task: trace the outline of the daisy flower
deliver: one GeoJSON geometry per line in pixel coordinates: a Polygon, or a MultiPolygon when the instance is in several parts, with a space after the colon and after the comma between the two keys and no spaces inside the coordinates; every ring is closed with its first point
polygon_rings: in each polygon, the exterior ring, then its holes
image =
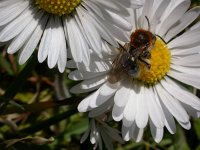
{"type": "Polygon", "coordinates": [[[111,150],[113,150],[113,146],[112,142],[115,141],[119,141],[117,142],[123,143],[123,139],[121,138],[120,133],[119,131],[111,127],[105,122],[105,118],[102,119],[102,115],[101,117],[91,118],[89,124],[89,126],[85,133],[83,135],[81,139],[81,143],[83,143],[89,136],[90,138],[90,142],[94,145],[93,149],[95,150],[95,149],[99,148],[99,150],[105,149],[103,145],[105,145],[106,149],[111,150]]]}
{"type": "MultiPolygon", "coordinates": [[[[110,111],[115,121],[122,121],[122,135],[125,141],[133,139],[139,142],[142,138],[145,127],[149,124],[151,133],[155,141],[158,142],[162,139],[164,127],[173,135],[176,131],[175,119],[184,129],[190,129],[191,126],[189,116],[200,117],[200,100],[187,89],[185,85],[200,89],[200,22],[193,23],[200,14],[200,8],[196,7],[189,10],[190,4],[190,0],[146,0],[143,7],[138,10],[134,10],[133,17],[135,23],[129,43],[117,50],[111,50],[109,44],[104,44],[104,48],[112,51],[112,55],[104,59],[97,58],[93,58],[93,62],[90,66],[71,72],[69,77],[74,80],[84,80],[70,90],[75,93],[88,92],[97,90],[87,97],[79,104],[78,109],[81,112],[90,111],[88,116],[93,117],[99,114],[110,111]]],[[[75,67],[75,64],[71,60],[68,67],[75,67]]]]}
{"type": "Polygon", "coordinates": [[[67,58],[71,55],[76,62],[82,62],[86,65],[88,65],[90,61],[90,53],[94,53],[101,57],[101,41],[107,40],[111,45],[118,46],[115,38],[123,40],[127,39],[127,35],[122,32],[124,30],[130,30],[131,26],[125,18],[128,14],[127,7],[133,5],[137,7],[140,5],[140,1],[134,0],[126,0],[122,2],[119,0],[0,0],[0,43],[8,42],[10,43],[7,49],[8,53],[12,54],[20,50],[19,63],[22,64],[26,62],[38,45],[38,59],[40,63],[47,59],[49,68],[53,68],[56,64],[61,73],[65,69],[67,58]]]}

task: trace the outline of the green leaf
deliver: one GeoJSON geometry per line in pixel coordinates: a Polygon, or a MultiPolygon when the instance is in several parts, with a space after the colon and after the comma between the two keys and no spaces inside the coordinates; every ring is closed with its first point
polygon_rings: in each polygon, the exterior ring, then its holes
{"type": "Polygon", "coordinates": [[[1,55],[0,58],[0,62],[1,68],[2,66],[4,70],[5,69],[8,74],[12,76],[13,74],[14,76],[14,73],[12,69],[11,64],[5,59],[6,58],[1,55]]]}
{"type": "Polygon", "coordinates": [[[200,141],[200,120],[198,119],[194,119],[194,128],[196,132],[198,138],[200,141]]]}
{"type": "Polygon", "coordinates": [[[84,118],[85,119],[80,119],[79,122],[75,122],[71,123],[69,127],[66,129],[66,133],[65,138],[67,139],[72,135],[82,134],[88,127],[88,119],[84,118]]]}
{"type": "Polygon", "coordinates": [[[172,140],[170,139],[163,139],[159,144],[159,146],[163,146],[161,147],[166,146],[172,144],[172,140]]]}
{"type": "Polygon", "coordinates": [[[25,133],[30,133],[28,134],[34,133],[38,131],[42,130],[49,127],[50,126],[56,124],[61,121],[67,118],[69,118],[69,117],[77,112],[77,109],[73,109],[69,110],[63,113],[58,114],[50,118],[43,121],[38,122],[34,123],[35,124],[27,128],[21,130],[20,132],[25,133]]]}
{"type": "Polygon", "coordinates": [[[187,143],[185,135],[182,128],[179,126],[177,126],[177,132],[174,136],[174,149],[177,150],[190,150],[190,149],[187,143]]]}

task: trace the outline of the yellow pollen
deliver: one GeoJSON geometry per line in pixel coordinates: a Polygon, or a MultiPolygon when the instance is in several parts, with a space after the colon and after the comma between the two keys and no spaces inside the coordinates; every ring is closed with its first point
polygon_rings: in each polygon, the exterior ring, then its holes
{"type": "Polygon", "coordinates": [[[163,40],[158,37],[157,36],[156,41],[154,47],[151,51],[150,50],[151,56],[150,61],[151,67],[149,71],[144,63],[140,63],[140,74],[138,78],[136,78],[140,81],[141,81],[146,84],[150,84],[151,85],[156,83],[160,81],[166,74],[169,71],[170,67],[171,59],[171,55],[170,51],[167,46],[164,42],[163,40]]]}
{"type": "Polygon", "coordinates": [[[71,13],[72,13],[72,12],[81,2],[81,0],[35,0],[35,2],[39,9],[42,9],[49,13],[61,16],[63,15],[67,15],[71,13]]]}

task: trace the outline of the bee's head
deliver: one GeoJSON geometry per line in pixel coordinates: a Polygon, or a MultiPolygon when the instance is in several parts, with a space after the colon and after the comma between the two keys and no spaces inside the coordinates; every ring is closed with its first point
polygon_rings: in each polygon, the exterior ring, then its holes
{"type": "Polygon", "coordinates": [[[150,47],[148,46],[154,45],[155,41],[155,37],[151,32],[141,29],[139,29],[137,30],[131,34],[131,39],[130,43],[132,47],[133,46],[135,48],[137,48],[145,46],[150,47]]]}

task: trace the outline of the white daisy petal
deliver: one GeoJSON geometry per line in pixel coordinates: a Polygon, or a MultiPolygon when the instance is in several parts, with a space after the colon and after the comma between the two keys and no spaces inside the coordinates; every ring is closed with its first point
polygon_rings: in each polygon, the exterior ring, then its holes
{"type": "Polygon", "coordinates": [[[165,118],[164,123],[166,127],[171,134],[174,134],[176,131],[176,125],[173,117],[164,104],[161,102],[159,97],[158,96],[157,91],[156,93],[156,88],[154,87],[155,94],[155,98],[159,105],[162,109],[163,111],[162,110],[163,115],[165,118]]]}
{"type": "Polygon", "coordinates": [[[104,74],[106,73],[104,72],[99,73],[95,72],[89,72],[85,71],[75,70],[76,71],[72,71],[69,75],[68,77],[72,80],[77,80],[75,81],[80,80],[90,79],[104,74]]]}
{"type": "Polygon", "coordinates": [[[198,45],[199,45],[200,38],[199,29],[198,27],[197,29],[190,31],[185,32],[185,33],[171,41],[171,42],[168,43],[168,47],[171,49],[182,47],[189,47],[189,49],[192,45],[192,47],[198,45]]]}
{"type": "Polygon", "coordinates": [[[43,31],[45,28],[46,23],[48,18],[48,16],[44,16],[41,22],[41,25],[38,25],[30,38],[26,43],[22,49],[22,51],[19,58],[19,63],[22,64],[26,62],[29,58],[37,46],[42,35],[43,31]]]}
{"type": "Polygon", "coordinates": [[[169,31],[166,35],[164,39],[165,39],[166,43],[167,42],[182,31],[189,25],[198,17],[200,13],[200,8],[198,7],[196,7],[192,9],[185,13],[183,17],[178,21],[178,25],[175,27],[169,30],[169,31]]]}
{"type": "Polygon", "coordinates": [[[47,57],[48,53],[48,52],[50,48],[50,46],[52,35],[52,29],[51,24],[53,23],[51,23],[53,18],[51,17],[50,17],[47,23],[47,25],[42,37],[39,47],[38,54],[38,59],[41,64],[47,57]]]}
{"type": "Polygon", "coordinates": [[[12,5],[13,1],[12,0],[12,4],[9,0],[10,4],[8,3],[6,6],[8,6],[4,9],[3,9],[5,6],[4,7],[1,5],[0,7],[2,7],[0,10],[0,26],[4,25],[8,23],[15,18],[21,13],[28,7],[29,2],[26,1],[22,2],[17,2],[17,1],[13,4],[12,5]]]}
{"type": "Polygon", "coordinates": [[[198,28],[200,28],[200,22],[195,23],[192,27],[191,27],[187,30],[191,30],[190,31],[197,29],[198,28]]]}
{"type": "Polygon", "coordinates": [[[51,38],[50,47],[47,55],[48,55],[47,61],[48,63],[49,68],[53,68],[57,63],[59,56],[60,51],[59,53],[60,49],[61,51],[61,41],[64,41],[59,39],[59,38],[63,38],[63,37],[59,35],[62,35],[63,29],[63,28],[61,24],[61,20],[57,17],[52,17],[51,21],[50,21],[52,29],[51,32],[52,32],[51,34],[51,38]]]}
{"type": "Polygon", "coordinates": [[[182,58],[177,59],[174,61],[173,62],[174,64],[184,66],[191,66],[196,67],[200,66],[200,61],[199,57],[200,59],[200,54],[194,54],[196,55],[191,55],[184,57],[180,57],[182,58]]]}
{"type": "Polygon", "coordinates": [[[87,67],[89,64],[90,57],[88,44],[86,44],[86,41],[81,32],[77,23],[74,19],[68,19],[66,18],[65,26],[66,26],[68,34],[69,42],[71,48],[71,52],[73,57],[76,62],[82,62],[82,60],[87,67]]]}
{"type": "Polygon", "coordinates": [[[182,56],[180,57],[184,56],[196,54],[200,53],[200,46],[194,46],[196,47],[188,48],[184,48],[186,49],[180,48],[176,48],[171,51],[171,53],[173,57],[178,56],[182,56]]]}
{"type": "Polygon", "coordinates": [[[91,100],[90,106],[92,107],[96,107],[102,104],[111,98],[115,93],[118,87],[111,86],[107,83],[103,84],[99,89],[99,96],[95,99],[92,101],[91,100]]]}
{"type": "Polygon", "coordinates": [[[91,108],[89,105],[91,103],[89,102],[97,98],[99,94],[99,90],[97,90],[97,91],[87,97],[83,100],[82,100],[78,106],[78,111],[81,112],[85,112],[92,109],[91,108]]]}
{"type": "Polygon", "coordinates": [[[92,118],[97,117],[103,114],[103,113],[108,111],[113,105],[113,99],[109,100],[102,104],[101,106],[94,109],[90,111],[88,116],[92,118]]]}
{"type": "Polygon", "coordinates": [[[119,107],[124,107],[127,103],[130,96],[128,96],[132,93],[130,92],[133,92],[130,87],[130,84],[126,84],[128,85],[124,86],[117,91],[114,98],[115,104],[119,107]]]}
{"type": "Polygon", "coordinates": [[[87,92],[84,90],[91,91],[95,89],[96,89],[105,82],[106,82],[106,78],[103,74],[103,76],[99,76],[99,77],[87,80],[85,80],[79,84],[78,84],[75,86],[71,88],[70,92],[75,93],[87,92]]]}
{"type": "Polygon", "coordinates": [[[157,24],[161,23],[160,22],[160,19],[167,8],[167,7],[170,3],[171,0],[162,0],[162,1],[158,7],[157,8],[155,12],[152,17],[151,22],[152,22],[151,25],[151,31],[155,32],[157,24]]]}
{"type": "Polygon", "coordinates": [[[100,37],[96,29],[94,24],[93,23],[93,18],[86,13],[83,8],[77,8],[77,13],[81,22],[85,32],[88,40],[93,50],[99,55],[100,55],[101,49],[102,47],[101,46],[100,37]]]}
{"type": "Polygon", "coordinates": [[[95,121],[93,120],[91,120],[91,130],[92,132],[90,134],[90,141],[93,145],[94,144],[97,142],[98,138],[98,128],[96,128],[95,121]]]}
{"type": "Polygon", "coordinates": [[[120,87],[120,84],[116,83],[117,84],[111,84],[108,82],[107,82],[98,90],[100,90],[100,94],[106,96],[104,95],[109,95],[115,93],[117,89],[121,88],[120,87]]]}
{"type": "Polygon", "coordinates": [[[182,73],[175,71],[171,71],[167,74],[173,78],[178,80],[182,82],[197,88],[200,88],[200,85],[199,76],[194,75],[192,74],[182,73]]]}
{"type": "Polygon", "coordinates": [[[58,68],[61,73],[63,73],[66,67],[67,59],[67,49],[65,44],[64,35],[62,36],[63,38],[62,39],[63,41],[61,43],[61,47],[59,56],[58,61],[58,68]]]}
{"type": "Polygon", "coordinates": [[[81,88],[83,89],[87,89],[92,88],[99,85],[104,83],[106,81],[106,77],[103,75],[104,76],[100,76],[97,78],[92,79],[83,81],[81,84],[81,88]]]}
{"type": "Polygon", "coordinates": [[[154,125],[152,121],[150,119],[150,127],[151,133],[156,143],[157,142],[158,143],[162,140],[163,136],[163,131],[164,133],[163,128],[158,128],[154,125]]]}
{"type": "MultiPolygon", "coordinates": [[[[200,99],[192,94],[193,93],[188,92],[187,90],[180,87],[178,86],[181,86],[177,84],[176,88],[174,85],[168,83],[163,80],[161,83],[165,89],[167,91],[174,97],[179,100],[183,103],[184,103],[188,105],[189,105],[195,109],[200,110],[200,99]]],[[[171,79],[167,78],[165,79],[169,80],[171,79]]],[[[176,84],[175,81],[174,84],[176,84]]]]}
{"type": "Polygon", "coordinates": [[[138,105],[136,107],[136,113],[137,111],[135,118],[136,125],[140,128],[145,128],[147,124],[148,120],[148,109],[146,101],[147,99],[145,98],[148,98],[143,95],[146,95],[141,93],[145,93],[144,88],[145,87],[141,87],[140,91],[138,92],[142,94],[137,94],[139,95],[137,101],[138,102],[134,105],[138,105]]]}
{"type": "Polygon", "coordinates": [[[32,20],[24,29],[16,38],[12,41],[7,50],[8,53],[12,54],[19,50],[25,43],[30,36],[31,36],[33,32],[36,28],[38,24],[38,20],[42,19],[40,18],[43,16],[43,12],[39,11],[41,12],[37,12],[36,15],[36,17],[39,19],[37,20],[33,19],[32,20]]]}
{"type": "Polygon", "coordinates": [[[173,117],[167,109],[166,108],[164,109],[165,113],[166,120],[165,121],[165,125],[167,129],[171,134],[175,134],[176,130],[176,125],[173,117]]]}
{"type": "Polygon", "coordinates": [[[99,18],[93,18],[95,19],[91,20],[96,27],[98,32],[99,32],[103,39],[104,39],[109,43],[114,46],[117,47],[118,45],[112,34],[110,33],[106,26],[107,25],[102,24],[105,23],[99,18]]]}
{"type": "Polygon", "coordinates": [[[158,84],[156,87],[156,91],[157,90],[160,97],[161,97],[160,101],[161,99],[163,103],[169,111],[178,121],[183,122],[185,123],[189,121],[189,118],[187,113],[176,99],[175,99],[165,91],[164,91],[163,87],[160,87],[162,86],[158,84]]]}
{"type": "Polygon", "coordinates": [[[148,23],[145,17],[145,16],[149,18],[150,18],[151,14],[151,10],[153,5],[154,0],[149,0],[145,1],[145,4],[144,4],[140,20],[139,24],[138,22],[140,28],[148,29],[148,23]]]}
{"type": "Polygon", "coordinates": [[[160,107],[157,103],[155,99],[155,97],[154,92],[152,88],[148,88],[150,89],[145,89],[145,95],[146,103],[149,114],[150,117],[152,121],[157,128],[162,128],[164,125],[164,117],[162,113],[162,111],[160,107]]]}
{"type": "Polygon", "coordinates": [[[141,129],[137,127],[135,123],[133,123],[132,128],[134,128],[133,134],[132,137],[136,142],[140,142],[142,140],[144,129],[141,128],[141,129]]]}
{"type": "Polygon", "coordinates": [[[112,26],[109,24],[105,22],[104,23],[105,27],[108,28],[108,29],[115,38],[116,36],[119,41],[128,42],[128,38],[129,38],[126,32],[125,32],[118,27],[116,26],[112,26]]]}
{"type": "Polygon", "coordinates": [[[180,19],[187,10],[188,9],[190,5],[190,1],[186,0],[183,1],[175,8],[174,9],[162,23],[160,27],[160,30],[158,32],[159,36],[161,36],[161,37],[165,35],[166,33],[170,28],[171,27],[180,19]]]}
{"type": "MultiPolygon", "coordinates": [[[[133,0],[135,1],[132,0],[131,3],[131,9],[132,7],[135,8],[139,8],[143,5],[143,1],[139,0],[133,0]]],[[[127,0],[127,6],[130,6],[128,2],[127,0]]],[[[119,0],[118,2],[123,2],[119,0]]],[[[123,3],[124,5],[124,2],[123,3]]]]}
{"type": "Polygon", "coordinates": [[[127,127],[123,125],[122,126],[122,136],[125,141],[129,141],[131,138],[133,134],[133,130],[132,126],[128,127],[127,127]]]}
{"type": "Polygon", "coordinates": [[[198,118],[198,110],[195,109],[189,105],[185,104],[186,103],[181,103],[183,107],[184,107],[187,112],[189,116],[196,118],[198,118]]]}
{"type": "Polygon", "coordinates": [[[130,31],[132,28],[131,24],[129,24],[129,23],[126,19],[121,16],[120,16],[113,12],[109,11],[108,12],[109,15],[104,16],[106,17],[110,17],[108,16],[112,17],[110,19],[108,18],[106,19],[113,20],[111,21],[115,23],[113,24],[121,29],[128,31],[130,31]]]}
{"type": "MultiPolygon", "coordinates": [[[[122,30],[131,31],[131,24],[124,18],[129,15],[127,5],[131,6],[131,0],[121,3],[118,1],[113,0],[107,1],[103,0],[103,2],[87,0],[69,2],[65,0],[61,3],[51,3],[50,1],[46,1],[44,6],[43,1],[23,0],[0,0],[0,41],[1,45],[5,43],[12,42],[7,52],[13,53],[26,45],[29,39],[33,39],[33,31],[35,31],[36,27],[43,24],[43,20],[48,16],[49,18],[43,30],[42,36],[38,36],[39,40],[37,43],[39,46],[38,55],[38,59],[40,63],[47,59],[48,67],[51,68],[57,66],[60,72],[64,72],[66,65],[67,57],[74,59],[77,64],[82,64],[87,67],[91,65],[90,55],[96,55],[96,57],[102,57],[102,43],[106,42],[116,47],[118,46],[117,39],[121,39],[123,41],[127,41],[129,35],[122,30]],[[45,14],[41,17],[38,13],[40,11],[45,14]],[[116,30],[111,30],[112,26],[116,30]]],[[[20,64],[25,62],[31,55],[36,48],[36,40],[29,51],[27,50],[21,53],[20,64]]],[[[134,4],[138,5],[138,1],[134,4]]]]}
{"type": "Polygon", "coordinates": [[[124,117],[127,121],[132,122],[134,121],[137,113],[137,105],[139,104],[137,104],[140,99],[139,99],[140,97],[135,91],[131,90],[131,94],[130,92],[129,97],[125,98],[128,100],[127,104],[122,107],[125,107],[124,112],[124,117]]]}
{"type": "Polygon", "coordinates": [[[67,63],[66,67],[72,69],[73,67],[73,69],[77,67],[77,65],[75,61],[73,60],[69,60],[67,63]]]}
{"type": "Polygon", "coordinates": [[[184,129],[189,130],[191,127],[191,123],[189,122],[184,123],[180,122],[179,123],[184,129]]]}
{"type": "Polygon", "coordinates": [[[118,107],[118,106],[114,104],[112,111],[112,116],[115,121],[119,121],[123,119],[123,117],[124,107],[118,107]]]}
{"type": "Polygon", "coordinates": [[[176,71],[180,73],[191,74],[189,75],[194,75],[194,78],[196,75],[196,77],[200,76],[199,72],[200,74],[199,70],[200,72],[200,68],[196,68],[199,66],[189,66],[191,67],[183,66],[175,65],[171,65],[171,68],[174,70],[171,70],[175,72],[176,71]]]}
{"type": "MultiPolygon", "coordinates": [[[[0,7],[0,8],[4,8],[11,5],[12,3],[13,5],[13,0],[1,0],[0,7]]],[[[16,3],[22,0],[15,0],[14,4],[15,3],[16,3]]]]}
{"type": "MultiPolygon", "coordinates": [[[[85,5],[83,6],[87,7],[93,11],[100,17],[104,20],[108,20],[111,24],[112,23],[117,26],[125,30],[131,30],[131,26],[122,16],[116,15],[118,14],[111,12],[113,11],[106,11],[108,12],[102,11],[103,7],[99,7],[98,5],[95,5],[93,1],[84,1],[84,3],[85,5]]],[[[127,2],[129,2],[128,0],[127,2]]]]}
{"type": "Polygon", "coordinates": [[[66,19],[65,26],[67,27],[67,31],[69,40],[69,44],[71,49],[71,51],[73,58],[75,61],[76,62],[82,62],[82,51],[79,51],[79,50],[81,46],[81,42],[83,41],[79,41],[83,39],[78,37],[81,36],[82,36],[80,31],[79,30],[78,26],[75,20],[70,18],[66,18],[65,21],[66,19]]]}
{"type": "MultiPolygon", "coordinates": [[[[129,10],[131,17],[125,16],[133,25],[132,33],[122,32],[121,38],[126,37],[126,34],[129,35],[127,44],[120,51],[113,49],[111,45],[106,45],[103,41],[103,55],[99,57],[92,57],[93,62],[90,66],[86,67],[81,63],[77,64],[78,71],[71,72],[70,78],[74,80],[82,80],[87,81],[93,79],[94,85],[99,83],[98,77],[103,76],[107,77],[104,84],[95,92],[80,103],[79,109],[82,111],[89,111],[89,117],[95,117],[110,114],[112,111],[112,119],[117,122],[121,120],[122,128],[122,136],[125,141],[133,139],[137,142],[141,141],[144,130],[149,123],[151,132],[155,141],[158,142],[162,141],[165,126],[172,135],[176,133],[176,126],[175,119],[183,128],[188,129],[191,127],[189,116],[200,117],[200,100],[186,89],[178,82],[182,82],[193,87],[200,88],[200,84],[199,79],[200,75],[199,48],[199,32],[200,26],[199,22],[190,28],[190,24],[197,18],[200,12],[199,8],[188,10],[190,4],[190,0],[145,0],[143,8],[129,10]],[[116,71],[116,76],[119,71],[121,77],[117,83],[112,83],[108,80],[111,75],[109,71],[116,71]],[[143,49],[144,46],[144,51],[149,50],[151,57],[147,58],[140,53],[137,49],[143,49]],[[142,40],[139,38],[146,38],[148,33],[148,37],[156,36],[155,41],[142,40]],[[138,67],[137,75],[131,74],[138,67]],[[127,58],[122,57],[128,54],[127,58]],[[133,52],[133,48],[138,55],[133,52]],[[125,47],[129,44],[130,48],[125,47]],[[149,63],[150,67],[147,70],[149,63]]],[[[114,10],[110,13],[106,12],[97,16],[93,14],[89,16],[93,19],[101,18],[105,27],[114,35],[120,34],[121,30],[116,34],[112,32],[117,32],[117,28],[124,25],[122,21],[115,28],[108,22],[104,23],[105,19],[111,16],[103,16],[107,14],[112,16],[115,11],[118,12],[115,5],[110,7],[109,2],[107,7],[109,11],[114,10]]],[[[92,6],[96,1],[90,1],[83,4],[87,8],[92,12],[99,13],[103,8],[99,8],[107,0],[102,0],[102,3],[98,2],[97,10],[93,10],[92,6]]],[[[120,40],[118,36],[119,43],[122,45],[127,42],[120,40]]],[[[72,68],[77,65],[72,61],[70,67],[72,68]]],[[[109,38],[109,34],[104,35],[100,36],[109,38]]],[[[117,4],[122,5],[121,1],[117,4]]],[[[83,23],[80,20],[79,25],[83,23]]],[[[82,84],[80,82],[79,88],[82,84]]],[[[99,30],[103,29],[102,26],[99,30]]]]}
{"type": "MultiPolygon", "coordinates": [[[[64,72],[66,66],[67,60],[67,48],[65,36],[64,31],[64,30],[62,27],[61,26],[60,28],[59,33],[60,41],[60,45],[59,56],[57,64],[58,64],[58,68],[60,72],[64,72]]],[[[62,26],[61,24],[59,25],[62,26]]]]}
{"type": "Polygon", "coordinates": [[[111,2],[114,0],[106,1],[108,0],[100,0],[102,1],[95,0],[97,4],[98,4],[103,7],[109,10],[111,10],[116,13],[118,13],[122,11],[122,12],[127,14],[127,10],[126,10],[120,5],[116,3],[111,2]]]}
{"type": "Polygon", "coordinates": [[[3,42],[8,41],[15,37],[16,36],[29,24],[33,17],[33,16],[32,12],[36,13],[36,9],[31,8],[27,8],[22,15],[19,16],[13,21],[7,25],[6,26],[5,28],[1,30],[0,35],[0,41],[3,42]]]}
{"type": "Polygon", "coordinates": [[[197,116],[199,117],[196,118],[200,118],[200,112],[197,112],[197,116]]]}
{"type": "Polygon", "coordinates": [[[77,69],[78,67],[80,71],[81,70],[91,72],[105,72],[103,71],[107,72],[111,66],[111,62],[108,60],[97,60],[91,59],[92,63],[91,62],[89,66],[86,66],[81,63],[77,64],[77,69]]]}

